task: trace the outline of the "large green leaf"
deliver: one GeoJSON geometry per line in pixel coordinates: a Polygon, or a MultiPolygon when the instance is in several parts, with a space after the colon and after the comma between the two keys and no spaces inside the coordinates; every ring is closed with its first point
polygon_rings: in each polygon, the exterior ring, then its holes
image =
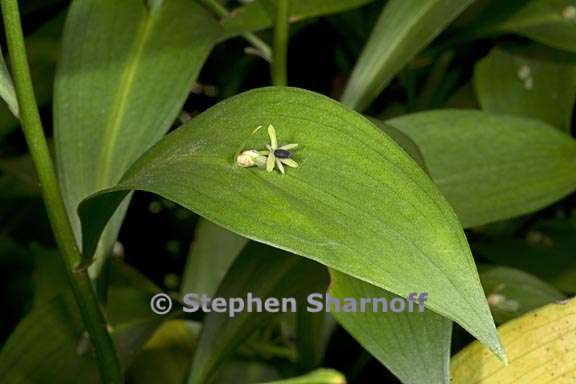
{"type": "Polygon", "coordinates": [[[180,290],[184,294],[190,292],[203,293],[209,295],[213,295],[233,261],[247,243],[247,239],[223,228],[205,219],[201,219],[197,225],[193,242],[189,254],[183,279],[180,290]]]}
{"type": "Polygon", "coordinates": [[[307,257],[402,296],[424,290],[429,292],[429,308],[456,321],[495,350],[499,350],[493,324],[464,233],[456,216],[429,178],[411,158],[389,138],[362,116],[323,96],[294,88],[266,88],[248,92],[227,100],[198,116],[166,137],[135,164],[112,193],[101,194],[81,207],[81,215],[92,219],[85,222],[85,251],[94,250],[98,233],[118,203],[130,190],[137,189],[153,192],[172,200],[222,226],[249,238],[307,257]],[[235,166],[235,157],[243,149],[264,147],[269,140],[264,129],[254,132],[256,127],[271,123],[276,126],[281,143],[300,143],[293,155],[301,167],[288,169],[287,174],[235,166]]]}
{"type": "Polygon", "coordinates": [[[459,14],[475,0],[424,0],[418,1],[390,0],[386,5],[355,67],[342,97],[343,103],[359,111],[366,109],[369,105],[407,63],[436,36],[459,14]]]}
{"type": "Polygon", "coordinates": [[[476,65],[474,78],[478,98],[483,109],[492,112],[508,113],[543,120],[569,133],[572,125],[572,112],[576,95],[576,60],[559,57],[535,49],[529,50],[494,48],[487,57],[482,60],[476,65]]]}
{"type": "MultiPolygon", "coordinates": [[[[239,35],[246,32],[252,32],[272,27],[274,13],[270,12],[270,8],[274,6],[274,0],[256,0],[236,9],[232,12],[230,17],[224,19],[222,23],[224,31],[223,38],[227,38],[239,35]]],[[[314,17],[340,12],[367,4],[374,0],[340,0],[336,1],[316,0],[290,0],[290,17],[291,21],[299,20],[314,17]]]]}
{"type": "MultiPolygon", "coordinates": [[[[220,31],[220,27],[207,11],[193,1],[183,0],[163,1],[158,7],[149,9],[143,0],[77,0],[71,5],[65,27],[61,59],[57,69],[54,106],[55,140],[58,169],[64,198],[78,238],[80,229],[76,211],[78,203],[87,196],[101,189],[114,185],[132,162],[164,135],[174,121],[220,31]]],[[[106,248],[113,242],[124,212],[118,212],[110,227],[106,248]]]]}
{"type": "MultiPolygon", "coordinates": [[[[250,243],[235,261],[214,297],[223,298],[239,297],[246,299],[249,292],[254,297],[263,299],[270,298],[295,298],[296,302],[304,301],[308,293],[325,290],[328,284],[327,273],[321,265],[277,249],[254,243],[250,243]]],[[[266,311],[262,312],[246,309],[234,317],[230,317],[227,313],[210,312],[206,315],[197,349],[194,358],[188,383],[205,383],[212,375],[215,368],[220,364],[253,332],[278,314],[266,311]]]]}
{"type": "Polygon", "coordinates": [[[509,364],[505,365],[492,357],[485,348],[475,341],[453,357],[451,370],[452,384],[522,384],[545,383],[567,384],[576,383],[576,298],[562,302],[550,304],[501,326],[498,330],[509,353],[509,364]]]}
{"type": "Polygon", "coordinates": [[[576,189],[576,174],[573,169],[576,164],[576,143],[572,138],[549,125],[539,121],[511,116],[468,110],[441,110],[408,115],[386,122],[405,133],[419,146],[430,174],[434,181],[452,206],[465,227],[475,226],[524,214],[541,208],[560,199],[576,189]]]}
{"type": "Polygon", "coordinates": [[[0,98],[4,100],[8,106],[10,110],[15,116],[19,115],[18,103],[14,86],[12,80],[11,76],[6,65],[2,51],[0,46],[0,98]]]}
{"type": "Polygon", "coordinates": [[[404,383],[449,383],[448,365],[450,356],[450,346],[452,325],[451,321],[428,310],[419,313],[418,301],[414,301],[414,311],[395,313],[390,309],[391,300],[399,297],[362,281],[341,273],[331,271],[331,282],[329,294],[345,302],[347,298],[353,298],[358,301],[363,298],[383,298],[389,303],[388,312],[384,313],[374,311],[371,303],[364,313],[357,308],[356,312],[335,312],[334,315],[340,324],[362,345],[404,383]]]}

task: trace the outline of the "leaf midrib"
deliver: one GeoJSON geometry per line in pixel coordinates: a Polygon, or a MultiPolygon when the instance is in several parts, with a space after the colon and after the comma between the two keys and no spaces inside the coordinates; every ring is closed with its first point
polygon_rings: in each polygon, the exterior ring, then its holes
{"type": "Polygon", "coordinates": [[[110,178],[110,171],[112,167],[112,159],[115,153],[114,149],[116,145],[122,121],[128,106],[129,98],[136,75],[147,40],[158,16],[154,15],[148,14],[141,23],[138,29],[135,42],[132,49],[125,69],[121,77],[120,85],[113,100],[113,109],[107,124],[104,128],[102,149],[100,153],[100,158],[98,164],[103,164],[99,169],[97,180],[97,185],[101,188],[105,188],[109,186],[110,178]]]}

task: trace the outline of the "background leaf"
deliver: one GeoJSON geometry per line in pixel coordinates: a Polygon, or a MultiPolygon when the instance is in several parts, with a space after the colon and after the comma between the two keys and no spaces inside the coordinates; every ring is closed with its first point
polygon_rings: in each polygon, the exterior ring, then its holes
{"type": "MultiPolygon", "coordinates": [[[[78,238],[80,230],[76,209],[80,201],[90,194],[114,184],[135,159],[164,135],[174,121],[220,31],[219,24],[195,1],[179,0],[165,1],[160,8],[153,12],[148,9],[145,2],[140,0],[80,0],[73,3],[69,11],[64,34],[62,52],[56,76],[54,110],[56,155],[63,195],[78,238]]],[[[115,239],[126,205],[115,217],[109,229],[103,252],[107,252],[115,239]]]]}
{"type": "MultiPolygon", "coordinates": [[[[428,310],[419,313],[417,301],[413,313],[408,312],[392,313],[384,313],[374,312],[370,306],[365,312],[335,312],[334,315],[340,324],[367,350],[400,379],[402,383],[449,383],[448,367],[450,354],[450,346],[452,325],[451,321],[428,310]]],[[[348,298],[385,298],[388,302],[397,296],[367,283],[335,271],[331,271],[331,283],[329,293],[333,296],[341,299],[348,298]]]]}
{"type": "Polygon", "coordinates": [[[478,98],[483,109],[492,112],[508,113],[542,120],[570,134],[572,123],[572,112],[576,95],[576,59],[562,56],[536,49],[526,49],[498,47],[492,50],[489,55],[476,64],[474,79],[478,98]]]}
{"type": "Polygon", "coordinates": [[[295,378],[287,379],[264,383],[262,384],[308,384],[312,383],[319,384],[346,384],[346,379],[344,375],[332,369],[318,369],[308,374],[295,378]]]}
{"type": "Polygon", "coordinates": [[[573,255],[576,244],[576,224],[575,219],[557,218],[542,220],[528,227],[525,233],[518,234],[490,235],[484,236],[473,244],[474,253],[497,264],[517,268],[534,275],[546,281],[558,289],[572,294],[576,293],[576,261],[573,255]]]}
{"type": "Polygon", "coordinates": [[[401,0],[390,0],[386,5],[353,71],[342,97],[343,103],[357,110],[364,111],[378,95],[408,62],[415,57],[417,53],[439,34],[452,20],[474,0],[424,0],[417,2],[401,0]]]}
{"type": "Polygon", "coordinates": [[[81,216],[93,218],[85,229],[88,244],[93,243],[99,228],[128,190],[139,189],[156,193],[246,237],[302,255],[402,296],[425,289],[429,294],[429,308],[460,323],[470,332],[498,351],[498,344],[489,312],[463,231],[455,215],[428,177],[406,153],[362,116],[323,96],[293,88],[266,88],[248,92],[222,102],[169,135],[137,162],[114,190],[122,192],[103,194],[82,207],[81,216]],[[276,125],[281,143],[296,142],[302,146],[293,155],[301,166],[284,175],[234,166],[235,157],[242,149],[263,147],[269,140],[264,129],[255,133],[253,128],[270,123],[276,125]]]}
{"type": "MultiPolygon", "coordinates": [[[[516,33],[552,47],[569,51],[576,52],[576,2],[572,0],[509,0],[504,3],[498,0],[485,2],[479,17],[467,26],[468,30],[463,33],[476,38],[506,32],[516,33]]],[[[457,34],[463,31],[458,31],[457,34]]]]}
{"type": "MultiPolygon", "coordinates": [[[[39,305],[26,316],[11,335],[0,353],[0,369],[3,381],[15,384],[22,383],[41,383],[48,382],[70,384],[81,382],[95,384],[99,382],[95,356],[88,339],[71,293],[66,291],[39,305]]],[[[150,311],[149,302],[150,298],[157,290],[152,291],[143,289],[141,284],[134,285],[134,272],[122,265],[117,265],[112,280],[112,290],[108,307],[109,320],[113,329],[112,333],[117,350],[124,367],[128,366],[135,354],[163,321],[150,311]]],[[[136,275],[138,281],[144,279],[136,275]]]]}
{"type": "Polygon", "coordinates": [[[141,350],[135,360],[131,365],[127,375],[129,381],[141,384],[151,384],[155,383],[172,384],[180,384],[184,382],[190,365],[190,357],[193,353],[196,342],[196,338],[189,324],[184,320],[170,320],[162,324],[141,350]]]}
{"type": "Polygon", "coordinates": [[[420,148],[432,178],[454,209],[464,227],[471,227],[509,218],[537,210],[560,199],[576,189],[576,175],[573,171],[576,160],[576,142],[565,134],[544,123],[534,120],[477,111],[451,110],[440,110],[407,115],[386,122],[407,134],[420,148]]]}
{"type": "Polygon", "coordinates": [[[497,323],[503,323],[530,311],[555,301],[562,300],[566,298],[561,292],[543,281],[527,273],[520,270],[506,267],[486,267],[480,269],[480,277],[490,305],[494,318],[497,323]]]}
{"type": "Polygon", "coordinates": [[[183,294],[192,292],[213,295],[232,263],[236,257],[248,242],[248,239],[227,230],[205,219],[201,219],[197,225],[194,239],[189,253],[180,291],[183,294]]]}
{"type": "Polygon", "coordinates": [[[478,343],[474,342],[452,358],[452,384],[471,383],[485,384],[489,383],[508,384],[539,383],[537,382],[572,383],[576,380],[576,319],[576,300],[572,299],[561,304],[551,304],[525,315],[498,328],[509,357],[509,365],[505,366],[502,362],[492,357],[490,353],[478,343]]]}
{"type": "MultiPolygon", "coordinates": [[[[59,40],[64,20],[64,14],[60,13],[39,27],[29,35],[26,36],[26,40],[27,54],[37,102],[40,107],[44,107],[52,98],[54,71],[59,48],[59,40]]],[[[3,136],[11,132],[15,129],[20,126],[20,121],[10,111],[7,105],[0,103],[0,143],[3,136]]]]}
{"type": "MultiPolygon", "coordinates": [[[[263,298],[281,298],[292,297],[296,298],[296,302],[302,301],[311,292],[324,291],[328,283],[327,275],[324,269],[318,264],[280,250],[252,242],[235,261],[214,297],[238,297],[245,298],[250,291],[254,297],[263,298]]],[[[220,364],[253,332],[278,314],[265,311],[257,312],[245,310],[232,318],[226,313],[211,312],[206,315],[199,342],[194,358],[188,383],[205,383],[212,374],[214,369],[220,364]]]]}
{"type": "MultiPolygon", "coordinates": [[[[228,38],[236,36],[246,32],[253,32],[272,27],[274,13],[269,11],[275,6],[273,1],[267,0],[255,0],[234,10],[230,17],[224,19],[222,23],[224,31],[223,38],[228,38]]],[[[336,1],[314,0],[291,0],[290,9],[290,20],[295,21],[340,12],[367,4],[374,0],[342,0],[336,1]]]]}
{"type": "Polygon", "coordinates": [[[19,116],[19,111],[17,98],[12,79],[5,62],[3,54],[0,48],[0,97],[5,101],[8,106],[10,110],[15,116],[19,116]]]}

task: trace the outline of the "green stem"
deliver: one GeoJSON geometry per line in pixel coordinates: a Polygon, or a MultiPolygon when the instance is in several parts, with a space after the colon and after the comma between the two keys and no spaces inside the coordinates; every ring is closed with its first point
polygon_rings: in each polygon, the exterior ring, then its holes
{"type": "MultiPolygon", "coordinates": [[[[252,45],[266,61],[270,62],[272,53],[269,45],[257,36],[255,34],[247,32],[242,34],[242,37],[252,45]]],[[[200,0],[202,4],[220,18],[224,18],[230,16],[230,11],[225,7],[217,0],[200,0]]]]}
{"type": "Polygon", "coordinates": [[[119,384],[123,382],[122,372],[112,339],[107,328],[107,324],[92,286],[91,281],[86,271],[74,269],[81,257],[66,211],[44,133],[34,93],[29,69],[17,0],[0,0],[9,52],[10,62],[15,85],[24,135],[37,172],[44,200],[53,232],[66,269],[70,285],[87,331],[95,349],[102,382],[119,384]]]}
{"type": "Polygon", "coordinates": [[[274,34],[274,48],[272,66],[272,83],[276,86],[285,86],[287,83],[287,52],[289,36],[289,0],[277,0],[276,5],[276,12],[274,34]]]}

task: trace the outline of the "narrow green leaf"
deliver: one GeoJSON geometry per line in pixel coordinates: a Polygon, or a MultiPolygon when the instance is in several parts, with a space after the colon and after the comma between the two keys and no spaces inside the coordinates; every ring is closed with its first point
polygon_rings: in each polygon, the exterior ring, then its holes
{"type": "Polygon", "coordinates": [[[467,384],[471,383],[482,384],[516,384],[549,383],[568,384],[576,382],[576,313],[576,298],[562,302],[550,304],[501,326],[498,330],[509,354],[509,364],[505,365],[493,357],[477,342],[472,343],[452,358],[451,375],[453,384],[467,384]]]}
{"type": "MultiPolygon", "coordinates": [[[[306,296],[312,292],[325,290],[328,284],[326,271],[318,264],[274,248],[254,243],[250,243],[233,264],[214,297],[240,297],[245,299],[248,293],[257,298],[295,298],[297,302],[304,301],[306,296]]],[[[262,312],[250,311],[245,310],[234,317],[229,317],[228,313],[209,312],[205,317],[199,343],[194,358],[188,383],[205,383],[212,375],[214,369],[226,359],[247,337],[277,314],[266,311],[262,312]]]]}
{"type": "Polygon", "coordinates": [[[476,65],[474,79],[479,101],[483,109],[492,112],[508,113],[542,120],[570,133],[572,122],[572,112],[576,95],[576,60],[563,59],[546,56],[544,52],[533,49],[529,50],[494,48],[487,57],[482,60],[476,65]]]}
{"type": "Polygon", "coordinates": [[[431,41],[458,15],[475,0],[422,0],[417,2],[401,0],[390,0],[386,5],[355,67],[342,97],[343,103],[357,110],[365,110],[370,104],[407,63],[415,57],[419,51],[431,41]]]}
{"type": "Polygon", "coordinates": [[[17,117],[19,116],[19,112],[18,103],[14,86],[12,80],[11,76],[6,65],[2,51],[0,46],[0,98],[4,100],[8,106],[11,112],[17,117]]]}
{"type": "Polygon", "coordinates": [[[332,369],[319,369],[304,375],[293,378],[269,382],[263,383],[261,384],[312,384],[310,383],[319,384],[346,384],[346,379],[344,375],[337,371],[332,369]]]}
{"type": "Polygon", "coordinates": [[[386,122],[407,134],[420,147],[431,177],[456,212],[464,227],[471,227],[509,218],[534,211],[554,202],[572,192],[576,189],[576,174],[573,169],[576,164],[576,143],[572,138],[549,125],[539,121],[511,116],[468,110],[441,110],[408,115],[386,122]]]}
{"type": "Polygon", "coordinates": [[[334,315],[339,323],[367,350],[400,379],[404,383],[422,384],[429,383],[449,383],[449,366],[451,334],[452,325],[451,321],[428,310],[420,313],[416,295],[414,299],[414,312],[407,312],[393,313],[390,307],[392,299],[399,297],[386,291],[336,271],[331,271],[331,282],[329,294],[344,301],[348,298],[354,298],[358,301],[363,298],[384,298],[388,304],[388,313],[374,311],[373,304],[369,304],[365,312],[358,310],[354,312],[335,312],[334,315]]]}
{"type": "Polygon", "coordinates": [[[566,298],[562,293],[547,283],[527,273],[517,269],[505,267],[485,267],[480,270],[480,277],[492,311],[494,318],[497,323],[502,323],[522,315],[530,311],[555,301],[562,300],[566,298]]]}
{"type": "Polygon", "coordinates": [[[431,309],[456,321],[495,350],[499,348],[491,317],[464,234],[456,216],[429,178],[407,154],[365,118],[324,96],[293,88],[266,88],[245,93],[222,102],[170,134],[138,161],[113,190],[87,202],[81,209],[84,225],[86,250],[93,249],[97,235],[118,202],[133,188],[156,193],[181,205],[222,226],[249,238],[307,257],[402,296],[426,289],[430,298],[427,304],[431,309]],[[265,129],[254,129],[271,123],[275,125],[280,144],[300,143],[293,156],[301,167],[288,169],[286,175],[255,168],[242,168],[235,165],[235,158],[242,150],[252,148],[263,149],[269,140],[265,129]]]}
{"type": "Polygon", "coordinates": [[[213,295],[232,263],[236,257],[249,240],[227,230],[205,219],[201,219],[197,225],[193,242],[189,253],[180,291],[184,294],[190,292],[203,293],[209,295],[213,295]]]}
{"type": "MultiPolygon", "coordinates": [[[[76,234],[80,239],[80,229],[76,209],[80,201],[92,193],[115,184],[132,162],[164,135],[174,121],[220,31],[220,27],[207,11],[193,1],[183,0],[164,1],[151,11],[144,0],[77,0],[71,5],[65,27],[61,59],[58,66],[55,84],[54,116],[57,163],[64,197],[76,234]]],[[[114,240],[124,212],[118,212],[109,230],[107,248],[114,240]]]]}
{"type": "Polygon", "coordinates": [[[295,330],[297,362],[298,369],[303,372],[307,372],[319,367],[323,361],[326,349],[332,333],[337,325],[333,317],[323,312],[317,313],[312,313],[306,310],[306,303],[299,303],[299,307],[296,316],[296,330],[295,330]]]}
{"type": "MultiPolygon", "coordinates": [[[[273,0],[256,0],[234,10],[231,16],[222,21],[224,32],[223,39],[233,37],[248,32],[253,32],[272,27],[274,13],[270,12],[270,8],[274,6],[273,0]]],[[[374,0],[340,0],[336,1],[316,0],[290,0],[290,20],[294,21],[326,15],[340,12],[367,4],[374,0]]]]}

